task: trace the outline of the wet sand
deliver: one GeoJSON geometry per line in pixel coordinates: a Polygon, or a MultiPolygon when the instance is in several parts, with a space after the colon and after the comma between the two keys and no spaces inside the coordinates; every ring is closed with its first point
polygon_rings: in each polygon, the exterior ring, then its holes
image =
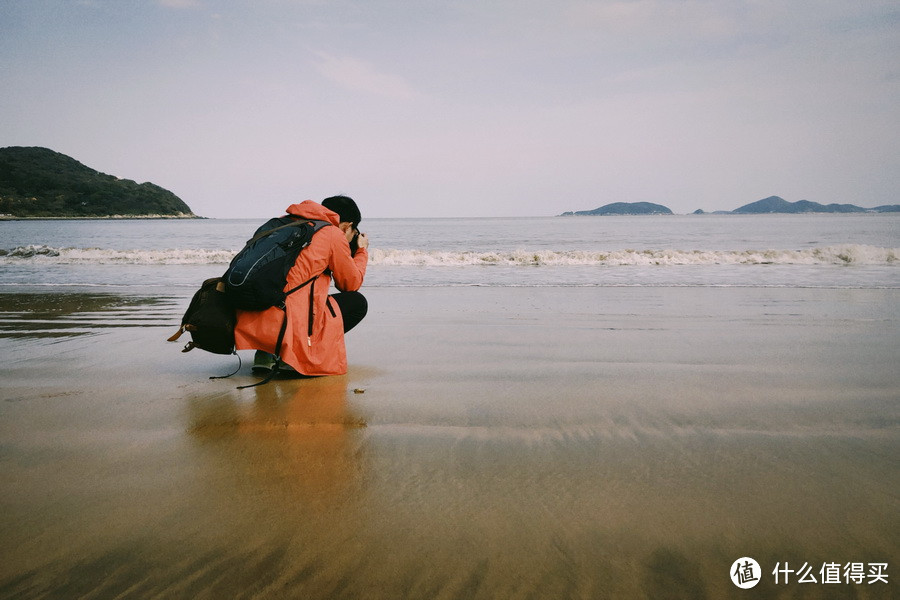
{"type": "Polygon", "coordinates": [[[900,364],[900,291],[890,290],[683,288],[410,288],[368,290],[371,314],[347,339],[351,370],[343,377],[280,380],[259,388],[235,390],[251,380],[248,352],[240,375],[221,381],[206,377],[231,371],[236,359],[193,351],[184,355],[166,341],[187,299],[70,294],[59,297],[0,294],[0,348],[5,356],[0,385],[0,598],[896,598],[900,543],[900,364]],[[772,568],[787,561],[793,568],[835,562],[888,563],[888,584],[775,584],[772,568]],[[766,571],[753,591],[739,590],[728,577],[731,563],[742,556],[754,557],[766,571]]]}

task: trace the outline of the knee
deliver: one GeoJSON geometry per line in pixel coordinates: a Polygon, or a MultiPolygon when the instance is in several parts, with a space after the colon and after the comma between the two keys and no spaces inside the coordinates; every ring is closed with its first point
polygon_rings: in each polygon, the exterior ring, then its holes
{"type": "Polygon", "coordinates": [[[351,292],[342,292],[333,296],[340,308],[343,321],[344,332],[346,333],[355,327],[367,314],[368,304],[366,298],[356,290],[351,292]]]}
{"type": "Polygon", "coordinates": [[[352,297],[354,312],[358,315],[360,319],[364,317],[367,313],[368,307],[368,303],[366,297],[358,291],[350,292],[353,296],[352,297]]]}

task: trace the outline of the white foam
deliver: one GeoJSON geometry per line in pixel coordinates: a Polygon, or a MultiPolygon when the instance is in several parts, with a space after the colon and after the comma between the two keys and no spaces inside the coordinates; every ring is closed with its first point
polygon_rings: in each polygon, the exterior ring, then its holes
{"type": "Polygon", "coordinates": [[[119,250],[95,248],[56,248],[39,245],[28,245],[5,251],[0,250],[0,264],[15,264],[25,261],[65,265],[90,264],[134,264],[157,265],[187,265],[228,264],[237,251],[232,250],[180,249],[148,250],[119,250]]]}
{"type": "Polygon", "coordinates": [[[829,264],[846,265],[850,264],[875,265],[900,264],[900,248],[883,248],[861,245],[840,245],[801,250],[741,250],[737,251],[667,250],[634,250],[630,249],[609,251],[554,251],[468,252],[374,249],[372,253],[372,265],[429,266],[504,265],[511,266],[552,266],[575,265],[621,266],[625,265],[642,266],[714,265],[759,264],[802,265],[829,264]]]}
{"type": "MultiPolygon", "coordinates": [[[[730,251],[631,249],[604,251],[531,251],[525,250],[485,252],[391,249],[372,249],[371,264],[390,266],[460,267],[469,266],[607,266],[752,265],[765,264],[788,265],[900,265],[900,248],[885,248],[862,245],[848,244],[797,250],[738,250],[730,251]]],[[[28,245],[0,251],[0,265],[20,264],[24,261],[64,265],[92,264],[183,265],[214,265],[229,264],[237,250],[181,249],[143,250],[119,250],[95,248],[56,248],[44,245],[28,245]]]]}

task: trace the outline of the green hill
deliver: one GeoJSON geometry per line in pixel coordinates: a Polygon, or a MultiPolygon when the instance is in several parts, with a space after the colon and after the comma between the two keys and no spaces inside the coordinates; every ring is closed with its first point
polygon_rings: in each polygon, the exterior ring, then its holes
{"type": "Polygon", "coordinates": [[[151,183],[139,183],[98,172],[63,154],[41,147],[0,147],[0,215],[24,217],[84,218],[118,216],[134,217],[149,216],[180,217],[195,217],[189,206],[171,192],[151,183]]]}
{"type": "Polygon", "coordinates": [[[773,196],[742,206],[732,212],[742,214],[786,213],[792,214],[803,213],[839,213],[866,212],[866,209],[850,204],[832,204],[826,205],[805,200],[794,202],[789,202],[777,196],[773,196]]]}
{"type": "Polygon", "coordinates": [[[620,202],[616,202],[591,210],[567,212],[559,216],[597,216],[620,215],[657,215],[664,214],[669,215],[673,214],[670,209],[662,205],[646,202],[636,202],[632,203],[620,202]]]}

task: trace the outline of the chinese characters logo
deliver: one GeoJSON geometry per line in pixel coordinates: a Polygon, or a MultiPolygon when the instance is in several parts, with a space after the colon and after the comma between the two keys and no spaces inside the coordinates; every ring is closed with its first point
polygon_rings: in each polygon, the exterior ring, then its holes
{"type": "MultiPolygon", "coordinates": [[[[888,564],[884,562],[863,563],[859,562],[850,562],[843,564],[836,562],[824,562],[817,571],[810,562],[804,562],[799,568],[792,568],[788,562],[777,562],[771,572],[775,585],[802,584],[851,584],[855,585],[888,584],[888,564]]],[[[741,557],[730,566],[730,577],[736,586],[743,589],[748,589],[756,586],[766,574],[758,562],[748,557],[741,557]]]]}
{"type": "Polygon", "coordinates": [[[754,559],[747,557],[742,557],[735,561],[731,567],[731,579],[736,586],[743,589],[748,589],[754,587],[759,583],[762,572],[760,566],[754,559]]]}

